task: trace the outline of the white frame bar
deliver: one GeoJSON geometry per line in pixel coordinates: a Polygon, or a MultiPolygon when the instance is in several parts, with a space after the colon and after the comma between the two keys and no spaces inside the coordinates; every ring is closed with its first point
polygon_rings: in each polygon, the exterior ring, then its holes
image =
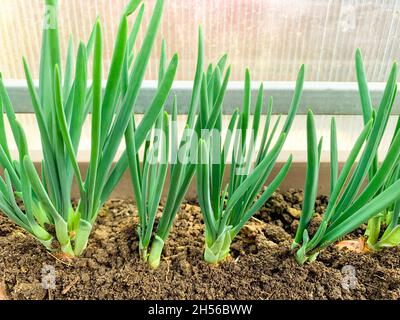
{"type": "MultiPolygon", "coordinates": [[[[304,91],[299,110],[299,114],[305,114],[308,108],[311,108],[315,114],[324,115],[360,115],[361,113],[357,83],[341,82],[306,82],[304,86],[304,91]]],[[[274,114],[286,114],[290,105],[294,90],[295,82],[264,82],[266,99],[272,95],[274,99],[274,106],[273,110],[274,114]]],[[[5,84],[16,112],[19,113],[29,113],[33,112],[30,98],[25,80],[8,80],[5,84]]],[[[178,100],[179,114],[185,114],[190,100],[192,87],[192,82],[188,81],[175,81],[170,98],[166,107],[170,107],[172,100],[172,96],[176,93],[178,100]]],[[[224,114],[230,114],[236,108],[242,106],[243,92],[243,82],[233,82],[229,83],[224,102],[224,114]]],[[[139,114],[144,113],[157,89],[157,81],[145,81],[140,92],[135,108],[135,112],[139,114]]],[[[386,84],[382,83],[370,83],[369,86],[374,105],[378,105],[386,84]]],[[[252,82],[252,98],[254,103],[256,98],[260,82],[252,82]]],[[[394,107],[394,113],[399,114],[399,110],[394,107]]]]}

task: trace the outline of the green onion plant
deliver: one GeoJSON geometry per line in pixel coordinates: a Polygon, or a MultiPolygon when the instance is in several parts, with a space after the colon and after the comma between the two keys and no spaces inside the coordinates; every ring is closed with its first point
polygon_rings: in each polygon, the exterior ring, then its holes
{"type": "MultiPolygon", "coordinates": [[[[317,143],[316,131],[313,114],[309,111],[307,117],[307,172],[303,205],[301,217],[292,248],[298,248],[296,256],[299,263],[315,260],[320,251],[358,228],[364,223],[380,216],[389,209],[394,208],[400,199],[400,181],[397,176],[400,152],[400,134],[397,127],[394,133],[391,144],[380,166],[376,159],[378,147],[381,143],[394,102],[397,90],[397,64],[394,63],[390,73],[382,99],[377,109],[369,109],[370,115],[369,117],[364,110],[365,126],[355,143],[339,175],[336,126],[334,117],[331,123],[331,151],[331,182],[330,199],[318,230],[311,237],[308,231],[308,227],[313,215],[318,186],[318,174],[322,144],[322,140],[317,143]]],[[[378,245],[380,247],[391,246],[399,243],[398,224],[398,216],[395,210],[390,213],[392,225],[388,225],[387,233],[383,235],[378,245]]],[[[368,95],[364,89],[366,84],[359,51],[357,51],[357,68],[363,109],[367,110],[365,100],[368,95]]]]}
{"type": "MultiPolygon", "coordinates": [[[[368,249],[377,250],[383,248],[397,246],[400,244],[400,227],[399,223],[400,207],[400,199],[391,205],[385,208],[378,214],[369,220],[368,223],[366,232],[368,249]]],[[[363,116],[364,124],[366,124],[375,117],[376,110],[372,106],[371,96],[368,87],[362,56],[360,50],[356,50],[356,68],[359,91],[363,116]]],[[[377,195],[385,190],[396,181],[400,179],[400,164],[398,159],[396,164],[393,168],[382,187],[378,190],[377,195]]],[[[372,182],[378,171],[379,167],[378,166],[378,152],[374,151],[375,156],[372,165],[369,170],[368,179],[372,182]]],[[[394,136],[395,137],[400,127],[400,117],[399,117],[396,125],[394,136]]],[[[397,93],[395,90],[392,98],[394,102],[397,93]]],[[[391,142],[391,146],[395,142],[394,137],[391,142]]]]}
{"type": "Polygon", "coordinates": [[[215,264],[225,259],[229,254],[231,243],[251,217],[259,210],[278,187],[286,176],[291,166],[292,156],[286,162],[275,177],[262,193],[260,197],[258,196],[275,166],[277,159],[289,132],[300,102],[304,80],[304,66],[302,66],[298,75],[295,91],[287,118],[280,133],[276,134],[280,119],[270,128],[272,109],[272,98],[269,100],[264,130],[260,133],[260,120],[263,109],[264,95],[264,89],[262,83],[259,89],[252,123],[250,123],[251,91],[250,72],[246,70],[243,108],[241,113],[238,109],[232,115],[224,141],[221,141],[221,120],[216,127],[220,134],[216,137],[215,135],[208,135],[200,141],[198,149],[197,187],[198,197],[205,224],[205,248],[204,257],[205,261],[211,264],[215,264]],[[227,165],[226,160],[233,141],[232,159],[229,174],[229,182],[224,186],[224,173],[227,165]],[[258,152],[256,152],[256,146],[260,144],[258,152]]]}
{"type": "MultiPolygon", "coordinates": [[[[170,123],[168,114],[165,110],[159,116],[152,130],[148,135],[144,146],[143,165],[141,166],[138,149],[136,147],[135,134],[136,130],[135,121],[133,117],[125,133],[126,150],[129,161],[129,166],[134,194],[138,211],[139,221],[137,232],[139,240],[140,256],[145,263],[148,257],[148,249],[151,239],[156,216],[166,179],[169,164],[170,146],[170,126],[174,126],[174,122],[170,123]]],[[[166,53],[165,41],[163,41],[160,61],[159,76],[159,83],[160,85],[165,73],[166,53]]],[[[177,115],[176,97],[173,106],[173,118],[176,122],[177,115]]]]}
{"type": "MultiPolygon", "coordinates": [[[[46,12],[41,55],[39,86],[38,91],[32,79],[27,63],[24,58],[24,66],[29,90],[41,137],[43,156],[40,176],[28,154],[28,145],[23,128],[19,123],[2,79],[0,79],[0,164],[4,171],[4,179],[0,177],[0,209],[14,222],[31,234],[49,250],[54,250],[56,239],[62,252],[71,257],[81,255],[87,246],[89,236],[99,211],[116,184],[111,173],[112,164],[125,131],[132,118],[134,107],[143,79],[161,19],[163,8],[163,0],[157,0],[142,46],[135,56],[133,51],[143,15],[144,7],[139,0],[131,0],[126,7],[121,19],[116,39],[111,65],[104,92],[102,88],[103,73],[102,66],[102,28],[98,19],[87,44],[80,43],[75,64],[72,41],[70,41],[64,72],[61,72],[59,33],[56,14],[58,7],[58,0],[45,0],[46,12]],[[88,170],[84,179],[77,161],[77,156],[82,129],[90,109],[92,113],[91,138],[91,152],[88,170]],[[11,155],[5,133],[3,110],[5,110],[19,154],[18,159],[14,160],[11,155]],[[81,196],[76,209],[71,202],[71,188],[75,178],[81,196]],[[136,11],[138,11],[133,28],[129,32],[127,18],[136,11]],[[91,55],[93,67],[91,75],[92,81],[88,82],[88,66],[91,55]],[[24,211],[18,205],[18,201],[23,201],[24,211]]],[[[137,128],[134,136],[136,147],[141,145],[158,117],[167,98],[175,75],[178,61],[176,54],[166,69],[156,94],[141,122],[137,128]]]]}
{"type": "MultiPolygon", "coordinates": [[[[159,266],[164,244],[167,239],[178,211],[190,185],[196,169],[197,148],[198,138],[204,130],[212,130],[217,124],[220,119],[220,114],[230,74],[230,67],[226,68],[227,56],[222,56],[215,67],[210,64],[205,72],[204,67],[204,43],[201,29],[199,29],[198,58],[191,99],[189,106],[185,129],[180,139],[178,135],[177,118],[178,102],[175,97],[173,105],[171,123],[168,119],[168,115],[164,113],[155,125],[155,129],[161,130],[165,138],[161,140],[155,139],[145,146],[143,166],[141,168],[137,155],[137,147],[132,138],[136,134],[134,124],[130,125],[126,134],[127,157],[131,174],[134,192],[139,212],[139,224],[138,233],[140,241],[140,251],[142,259],[147,262],[153,270],[159,266]],[[168,165],[170,161],[170,177],[168,185],[164,208],[156,229],[153,235],[156,214],[162,191],[166,183],[166,173],[168,165]]],[[[163,67],[161,64],[160,70],[162,74],[163,67]]]]}

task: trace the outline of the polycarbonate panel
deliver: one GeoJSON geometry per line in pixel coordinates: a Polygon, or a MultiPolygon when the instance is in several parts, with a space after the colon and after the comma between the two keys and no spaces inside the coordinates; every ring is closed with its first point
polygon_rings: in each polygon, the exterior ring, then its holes
{"type": "MultiPolygon", "coordinates": [[[[206,59],[215,62],[219,55],[225,52],[229,54],[232,67],[232,80],[242,80],[244,71],[247,66],[251,69],[253,79],[282,81],[294,80],[301,62],[307,65],[307,81],[355,81],[353,59],[355,48],[360,47],[364,54],[369,81],[383,81],[387,75],[392,60],[399,57],[400,30],[399,26],[400,12],[400,0],[222,0],[166,0],[164,17],[156,49],[150,64],[146,79],[157,79],[158,54],[162,35],[167,40],[169,56],[178,51],[180,58],[180,65],[177,80],[192,80],[195,68],[197,44],[197,26],[202,24],[206,40],[206,59]]],[[[6,78],[20,79],[24,77],[20,56],[26,56],[36,77],[38,73],[43,6],[43,0],[0,0],[0,70],[6,78]]],[[[105,58],[104,67],[109,68],[113,42],[121,13],[128,0],[60,0],[60,19],[62,49],[65,54],[69,34],[73,35],[74,43],[78,44],[79,39],[86,40],[97,15],[101,17],[103,25],[105,58]]],[[[155,0],[145,0],[146,6],[145,23],[146,25],[155,0]]],[[[143,27],[139,39],[143,38],[143,27]]]]}

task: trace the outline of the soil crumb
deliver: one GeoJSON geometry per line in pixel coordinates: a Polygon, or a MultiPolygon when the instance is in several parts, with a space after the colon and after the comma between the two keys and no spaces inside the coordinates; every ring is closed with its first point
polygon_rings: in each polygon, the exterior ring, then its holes
{"type": "MultiPolygon", "coordinates": [[[[175,222],[174,227],[164,249],[163,259],[158,270],[152,271],[140,261],[136,231],[137,219],[135,204],[126,201],[116,200],[108,202],[100,214],[84,256],[67,263],[50,254],[31,237],[0,214],[0,299],[127,299],[327,299],[400,299],[400,248],[395,248],[376,253],[360,254],[331,247],[321,253],[315,263],[299,266],[290,247],[300,213],[303,194],[298,189],[285,192],[276,192],[255,217],[245,227],[232,245],[231,258],[217,266],[210,266],[203,261],[204,226],[199,207],[193,203],[183,204],[175,222]]],[[[317,201],[317,212],[313,224],[317,227],[328,201],[327,197],[319,197],[317,201]]],[[[363,233],[361,228],[353,237],[363,233]]]]}

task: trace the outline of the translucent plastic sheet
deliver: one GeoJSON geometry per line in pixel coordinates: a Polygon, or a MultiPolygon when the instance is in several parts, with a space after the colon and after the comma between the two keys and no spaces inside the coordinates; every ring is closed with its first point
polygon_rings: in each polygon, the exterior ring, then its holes
{"type": "MultiPolygon", "coordinates": [[[[360,47],[364,55],[369,81],[383,81],[387,74],[391,61],[400,57],[400,0],[218,0],[166,0],[164,17],[156,52],[158,54],[162,35],[167,41],[169,55],[179,51],[180,63],[177,80],[191,80],[194,74],[196,53],[197,27],[201,23],[205,32],[207,60],[215,61],[221,53],[228,53],[233,67],[232,80],[243,80],[244,69],[248,66],[252,71],[253,80],[293,80],[301,63],[307,64],[307,81],[355,81],[353,57],[356,47],[360,47]]],[[[38,69],[43,7],[43,0],[0,0],[0,70],[6,78],[20,79],[24,77],[20,56],[26,55],[36,77],[38,69]]],[[[109,66],[113,40],[117,27],[120,13],[128,0],[59,0],[63,48],[65,54],[69,34],[72,34],[76,45],[80,39],[86,40],[97,15],[101,17],[105,42],[105,69],[109,66]]],[[[154,54],[146,79],[157,79],[158,56],[154,54]]],[[[145,0],[146,6],[145,22],[148,19],[155,0],[145,0]]]]}

